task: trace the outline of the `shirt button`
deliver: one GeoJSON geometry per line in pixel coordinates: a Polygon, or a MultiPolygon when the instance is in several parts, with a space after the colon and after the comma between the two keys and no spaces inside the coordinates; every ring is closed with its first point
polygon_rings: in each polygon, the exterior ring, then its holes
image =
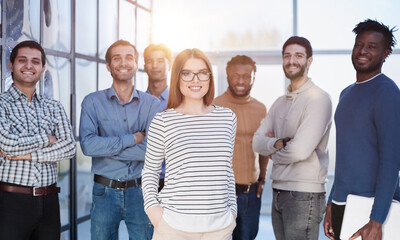
{"type": "Polygon", "coordinates": [[[126,120],[128,119],[124,119],[124,122],[128,121],[126,120]]]}

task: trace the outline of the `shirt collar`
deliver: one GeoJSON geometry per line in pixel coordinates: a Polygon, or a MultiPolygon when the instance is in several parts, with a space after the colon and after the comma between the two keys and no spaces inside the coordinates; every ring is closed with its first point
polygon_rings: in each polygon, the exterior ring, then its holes
{"type": "MultiPolygon", "coordinates": [[[[20,99],[21,98],[25,98],[26,100],[28,99],[25,93],[24,93],[15,86],[13,82],[8,91],[11,96],[14,102],[20,99]]],[[[37,102],[41,102],[42,98],[42,96],[41,96],[36,93],[36,88],[35,91],[32,97],[32,101],[34,99],[36,99],[39,101],[37,102]]]]}
{"type": "Polygon", "coordinates": [[[299,94],[302,92],[306,91],[307,90],[313,86],[314,86],[314,84],[311,80],[311,78],[309,78],[306,83],[302,84],[304,85],[302,86],[298,89],[294,91],[291,91],[291,85],[288,86],[287,90],[287,94],[285,95],[290,96],[291,96],[299,94]]]}
{"type": "Polygon", "coordinates": [[[369,79],[366,80],[362,82],[355,82],[356,85],[366,83],[374,79],[380,75],[384,73],[378,73],[378,74],[369,79]]]}
{"type": "Polygon", "coordinates": [[[160,98],[162,98],[164,100],[168,99],[169,93],[169,88],[167,87],[162,93],[160,96],[160,98]]]}
{"type": "MultiPolygon", "coordinates": [[[[121,102],[118,97],[118,96],[115,91],[115,90],[112,85],[110,88],[106,90],[106,94],[109,99],[112,99],[114,97],[118,99],[118,101],[120,101],[121,102]]],[[[131,96],[128,102],[129,103],[134,99],[140,100],[139,95],[136,89],[134,88],[131,96]]]]}
{"type": "MultiPolygon", "coordinates": [[[[158,98],[162,100],[164,100],[168,99],[169,93],[169,88],[167,85],[167,87],[161,94],[158,98]]],[[[147,87],[146,93],[150,94],[151,95],[152,95],[147,87]]]]}

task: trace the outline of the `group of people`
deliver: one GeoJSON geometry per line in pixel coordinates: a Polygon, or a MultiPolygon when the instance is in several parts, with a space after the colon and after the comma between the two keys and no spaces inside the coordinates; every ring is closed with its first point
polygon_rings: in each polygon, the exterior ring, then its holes
{"type": "MultiPolygon", "coordinates": [[[[262,194],[265,182],[268,162],[272,160],[271,174],[273,193],[271,214],[275,237],[279,240],[318,239],[320,224],[325,214],[324,224],[325,235],[332,240],[339,239],[346,198],[350,193],[375,198],[369,221],[351,237],[371,240],[382,239],[382,227],[393,199],[400,200],[399,176],[400,164],[400,151],[396,137],[400,135],[400,91],[396,84],[380,71],[396,42],[391,28],[369,18],[358,24],[353,31],[356,35],[352,56],[357,81],[342,91],[334,118],[336,126],[336,166],[334,183],[326,204],[325,185],[329,161],[327,145],[332,121],[332,105],[329,94],[317,86],[307,74],[313,61],[311,44],[305,37],[291,36],[282,47],[283,70],[290,83],[285,94],[274,102],[268,112],[264,104],[251,97],[250,93],[256,78],[256,62],[248,56],[238,54],[228,62],[226,68],[228,87],[224,93],[215,99],[214,78],[210,61],[200,49],[187,49],[179,53],[172,62],[172,52],[163,44],[151,44],[144,51],[144,69],[148,76],[148,88],[145,93],[134,87],[134,78],[137,71],[139,53],[129,41],[119,40],[109,47],[106,54],[106,66],[114,81],[110,88],[87,95],[82,103],[79,131],[79,138],[83,153],[92,157],[92,171],[94,175],[93,198],[91,213],[91,239],[117,239],[120,221],[125,221],[130,239],[219,239],[247,240],[257,238],[262,194]],[[167,81],[170,69],[171,73],[169,88],[167,81]]],[[[9,68],[13,78],[13,85],[0,98],[0,239],[60,239],[60,227],[57,179],[57,161],[74,157],[76,145],[69,121],[62,105],[57,101],[41,96],[36,90],[36,84],[45,70],[45,54],[41,46],[33,41],[24,41],[15,46],[10,57],[9,68]]]]}

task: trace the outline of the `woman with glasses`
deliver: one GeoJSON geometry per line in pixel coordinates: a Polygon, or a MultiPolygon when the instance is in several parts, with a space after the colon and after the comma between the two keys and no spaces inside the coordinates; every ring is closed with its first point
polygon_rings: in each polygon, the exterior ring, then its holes
{"type": "Polygon", "coordinates": [[[235,191],[235,181],[232,168],[232,158],[236,129],[236,117],[230,109],[211,105],[214,95],[214,81],[209,60],[202,51],[195,49],[186,49],[176,57],[172,67],[170,91],[166,110],[156,115],[151,123],[147,136],[147,146],[145,163],[142,174],[142,183],[146,213],[155,227],[153,239],[186,239],[230,239],[234,228],[237,209],[235,191]],[[164,159],[166,163],[165,186],[158,194],[158,181],[164,159]]]}

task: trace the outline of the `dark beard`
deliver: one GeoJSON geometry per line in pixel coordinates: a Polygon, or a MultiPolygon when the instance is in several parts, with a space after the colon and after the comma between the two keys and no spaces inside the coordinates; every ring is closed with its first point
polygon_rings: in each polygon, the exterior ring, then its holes
{"type": "Polygon", "coordinates": [[[229,88],[232,95],[236,97],[245,97],[249,95],[252,87],[252,84],[251,87],[247,90],[249,91],[247,91],[243,94],[241,94],[239,95],[235,93],[234,88],[233,86],[229,85],[228,88],[229,88]]]}
{"type": "MultiPolygon", "coordinates": [[[[291,79],[295,79],[300,77],[304,75],[306,67],[306,65],[301,66],[300,64],[300,71],[294,74],[289,74],[291,73],[286,72],[285,67],[283,67],[284,73],[286,77],[286,78],[291,79]]],[[[290,65],[286,65],[289,67],[290,67],[290,65]]]]}

